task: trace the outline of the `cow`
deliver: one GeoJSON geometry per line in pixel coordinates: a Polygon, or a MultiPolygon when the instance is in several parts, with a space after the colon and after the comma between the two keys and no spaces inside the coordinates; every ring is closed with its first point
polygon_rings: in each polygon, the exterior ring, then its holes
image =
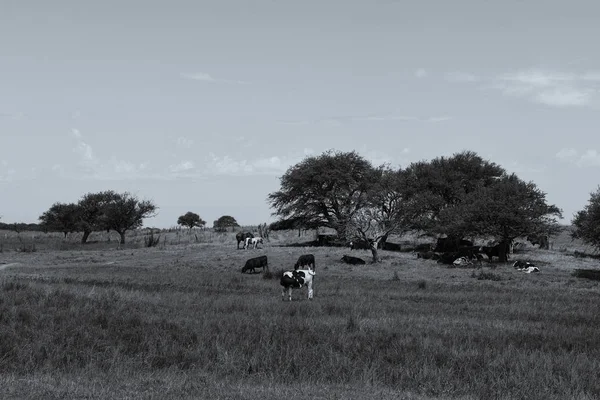
{"type": "Polygon", "coordinates": [[[294,269],[297,270],[301,267],[306,266],[312,267],[313,272],[315,269],[315,258],[313,254],[307,254],[305,255],[301,255],[298,259],[294,266],[294,269]]]}
{"type": "Polygon", "coordinates": [[[239,244],[242,242],[246,243],[245,242],[246,238],[253,238],[254,236],[252,233],[248,232],[238,232],[236,235],[237,245],[237,249],[239,249],[239,244]]]}
{"type": "Polygon", "coordinates": [[[459,258],[459,254],[456,252],[446,252],[441,254],[440,253],[440,257],[437,262],[439,264],[445,264],[452,265],[457,258],[459,258]]]}
{"type": "Polygon", "coordinates": [[[516,270],[521,271],[528,273],[531,273],[540,272],[538,268],[533,264],[529,262],[525,262],[518,260],[513,263],[513,266],[516,270]]]}
{"type": "Polygon", "coordinates": [[[529,241],[532,245],[536,245],[539,244],[539,248],[548,250],[549,248],[549,240],[548,235],[528,235],[527,237],[527,241],[529,241]]]}
{"type": "Polygon", "coordinates": [[[254,250],[255,248],[256,250],[258,243],[263,244],[263,238],[261,237],[254,237],[252,238],[246,238],[244,249],[248,249],[252,244],[254,250]]]}
{"type": "Polygon", "coordinates": [[[263,271],[267,270],[268,272],[268,265],[267,256],[263,255],[258,257],[252,258],[247,260],[244,266],[241,271],[243,273],[251,271],[253,273],[255,273],[255,268],[263,268],[263,271]]]}
{"type": "Polygon", "coordinates": [[[288,271],[284,272],[280,280],[280,283],[283,288],[282,291],[282,300],[285,300],[285,295],[287,290],[289,301],[292,301],[292,289],[298,289],[306,286],[308,290],[308,299],[311,300],[313,299],[313,283],[315,271],[309,268],[307,269],[299,269],[292,271],[288,271]]]}
{"type": "Polygon", "coordinates": [[[485,253],[488,257],[491,263],[493,257],[498,257],[500,262],[506,262],[508,259],[508,254],[509,244],[507,241],[503,241],[498,244],[494,246],[485,246],[481,247],[481,252],[485,253]]]}
{"type": "Polygon", "coordinates": [[[472,262],[470,258],[462,256],[463,257],[459,257],[453,261],[452,265],[456,267],[467,266],[473,265],[472,264],[472,262]]]}
{"type": "Polygon", "coordinates": [[[401,251],[401,244],[394,243],[390,242],[383,242],[381,246],[381,247],[383,250],[392,251],[401,251]]]}
{"type": "Polygon", "coordinates": [[[344,255],[341,260],[342,261],[348,264],[355,265],[359,265],[366,264],[366,263],[363,259],[351,256],[345,255],[344,255]]]}
{"type": "Polygon", "coordinates": [[[353,241],[349,242],[350,250],[370,250],[371,246],[369,242],[362,240],[355,240],[357,241],[353,241]]]}
{"type": "Polygon", "coordinates": [[[417,258],[428,259],[433,259],[436,253],[435,253],[432,251],[427,251],[423,252],[417,252],[417,258]]]}
{"type": "Polygon", "coordinates": [[[438,238],[434,251],[439,252],[448,252],[457,251],[461,247],[469,246],[473,246],[473,242],[468,240],[462,239],[458,239],[447,237],[445,238],[438,238]]]}

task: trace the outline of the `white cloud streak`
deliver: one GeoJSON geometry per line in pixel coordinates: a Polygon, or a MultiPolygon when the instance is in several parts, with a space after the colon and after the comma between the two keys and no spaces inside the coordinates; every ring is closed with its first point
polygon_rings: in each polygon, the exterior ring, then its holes
{"type": "Polygon", "coordinates": [[[251,83],[247,81],[216,78],[207,73],[203,72],[195,72],[193,73],[181,73],[180,76],[185,79],[203,82],[214,83],[220,83],[233,84],[246,85],[251,83]]]}

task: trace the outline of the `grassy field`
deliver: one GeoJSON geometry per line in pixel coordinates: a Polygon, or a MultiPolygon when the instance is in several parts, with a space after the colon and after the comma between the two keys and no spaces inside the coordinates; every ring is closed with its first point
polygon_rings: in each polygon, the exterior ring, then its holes
{"type": "MultiPolygon", "coordinates": [[[[600,398],[600,312],[600,282],[572,276],[575,269],[599,269],[599,259],[573,256],[575,251],[592,251],[564,235],[554,239],[553,250],[543,251],[527,245],[511,258],[534,262],[542,270],[538,275],[515,271],[510,264],[484,263],[482,268],[452,268],[417,258],[412,252],[381,252],[382,263],[351,266],[339,262],[348,249],[285,247],[289,243],[313,240],[310,234],[300,237],[295,232],[274,232],[261,250],[237,250],[233,233],[162,231],[157,247],[144,247],[146,236],[140,232],[130,234],[124,247],[102,233],[90,238],[93,242],[82,247],[76,235],[64,241],[60,235],[0,233],[0,398],[175,399],[591,399],[600,398]],[[314,301],[306,300],[306,289],[294,292],[294,302],[283,302],[276,271],[291,269],[299,254],[314,253],[317,261],[314,301]],[[240,274],[246,258],[266,254],[275,279],[261,274],[240,274]]],[[[370,260],[368,251],[355,251],[351,254],[370,260]]],[[[418,241],[413,238],[396,238],[407,246],[418,241]]]]}

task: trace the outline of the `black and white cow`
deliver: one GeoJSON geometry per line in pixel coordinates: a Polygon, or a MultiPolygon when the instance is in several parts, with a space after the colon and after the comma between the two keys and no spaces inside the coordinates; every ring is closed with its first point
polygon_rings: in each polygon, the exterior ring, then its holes
{"type": "Polygon", "coordinates": [[[263,242],[263,238],[261,237],[255,237],[251,238],[246,238],[245,242],[244,249],[248,249],[251,246],[253,246],[253,249],[256,249],[258,244],[264,244],[263,242]]]}
{"type": "Polygon", "coordinates": [[[513,266],[516,270],[521,271],[528,273],[531,273],[540,272],[538,268],[533,264],[529,262],[526,262],[518,260],[513,263],[513,266]]]}
{"type": "Polygon", "coordinates": [[[300,268],[300,267],[307,266],[311,267],[314,272],[315,268],[315,258],[313,254],[307,254],[305,255],[301,255],[298,259],[294,266],[295,271],[296,270],[300,268]]]}
{"type": "Polygon", "coordinates": [[[301,288],[306,285],[308,292],[308,299],[312,301],[313,295],[313,283],[315,271],[309,268],[310,269],[300,269],[292,271],[288,271],[284,272],[281,278],[280,283],[283,288],[282,291],[282,300],[285,300],[285,295],[287,291],[288,297],[289,301],[292,301],[292,290],[301,288]]]}
{"type": "Polygon", "coordinates": [[[345,255],[344,255],[341,260],[342,261],[348,264],[355,265],[359,265],[366,264],[366,263],[363,259],[356,257],[345,255]]]}
{"type": "Polygon", "coordinates": [[[254,236],[252,233],[248,232],[238,232],[236,235],[237,245],[237,249],[239,249],[239,244],[243,242],[245,243],[245,240],[248,238],[253,238],[254,236]]]}
{"type": "Polygon", "coordinates": [[[263,268],[263,271],[268,270],[268,265],[267,256],[263,255],[258,257],[252,258],[247,260],[244,266],[241,271],[243,273],[252,271],[250,272],[254,273],[255,272],[255,268],[263,268]]]}

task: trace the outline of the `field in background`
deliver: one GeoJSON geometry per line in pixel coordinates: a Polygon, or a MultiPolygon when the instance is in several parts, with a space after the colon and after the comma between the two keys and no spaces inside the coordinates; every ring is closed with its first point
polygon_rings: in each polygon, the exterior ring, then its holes
{"type": "MultiPolygon", "coordinates": [[[[515,270],[508,264],[483,264],[482,268],[452,268],[417,258],[412,252],[380,252],[383,262],[354,267],[339,262],[344,253],[370,260],[370,252],[335,248],[284,247],[289,244],[314,240],[314,232],[273,232],[261,250],[236,250],[234,233],[176,230],[152,234],[161,238],[156,247],[145,247],[148,232],[131,232],[124,246],[119,246],[116,235],[94,234],[89,245],[81,245],[76,234],[63,241],[62,235],[0,232],[0,398],[276,399],[482,399],[592,399],[600,397],[597,372],[600,367],[599,282],[572,276],[574,269],[599,269],[598,259],[573,257],[575,251],[592,252],[564,234],[554,239],[553,250],[543,251],[526,244],[512,258],[534,262],[542,272],[530,275],[515,270]],[[247,275],[239,273],[247,257],[267,254],[272,272],[291,268],[298,255],[311,252],[316,256],[315,300],[307,301],[305,290],[295,291],[293,303],[282,302],[279,282],[259,273],[247,275]]],[[[389,239],[407,246],[425,241],[417,236],[389,239]]]]}

